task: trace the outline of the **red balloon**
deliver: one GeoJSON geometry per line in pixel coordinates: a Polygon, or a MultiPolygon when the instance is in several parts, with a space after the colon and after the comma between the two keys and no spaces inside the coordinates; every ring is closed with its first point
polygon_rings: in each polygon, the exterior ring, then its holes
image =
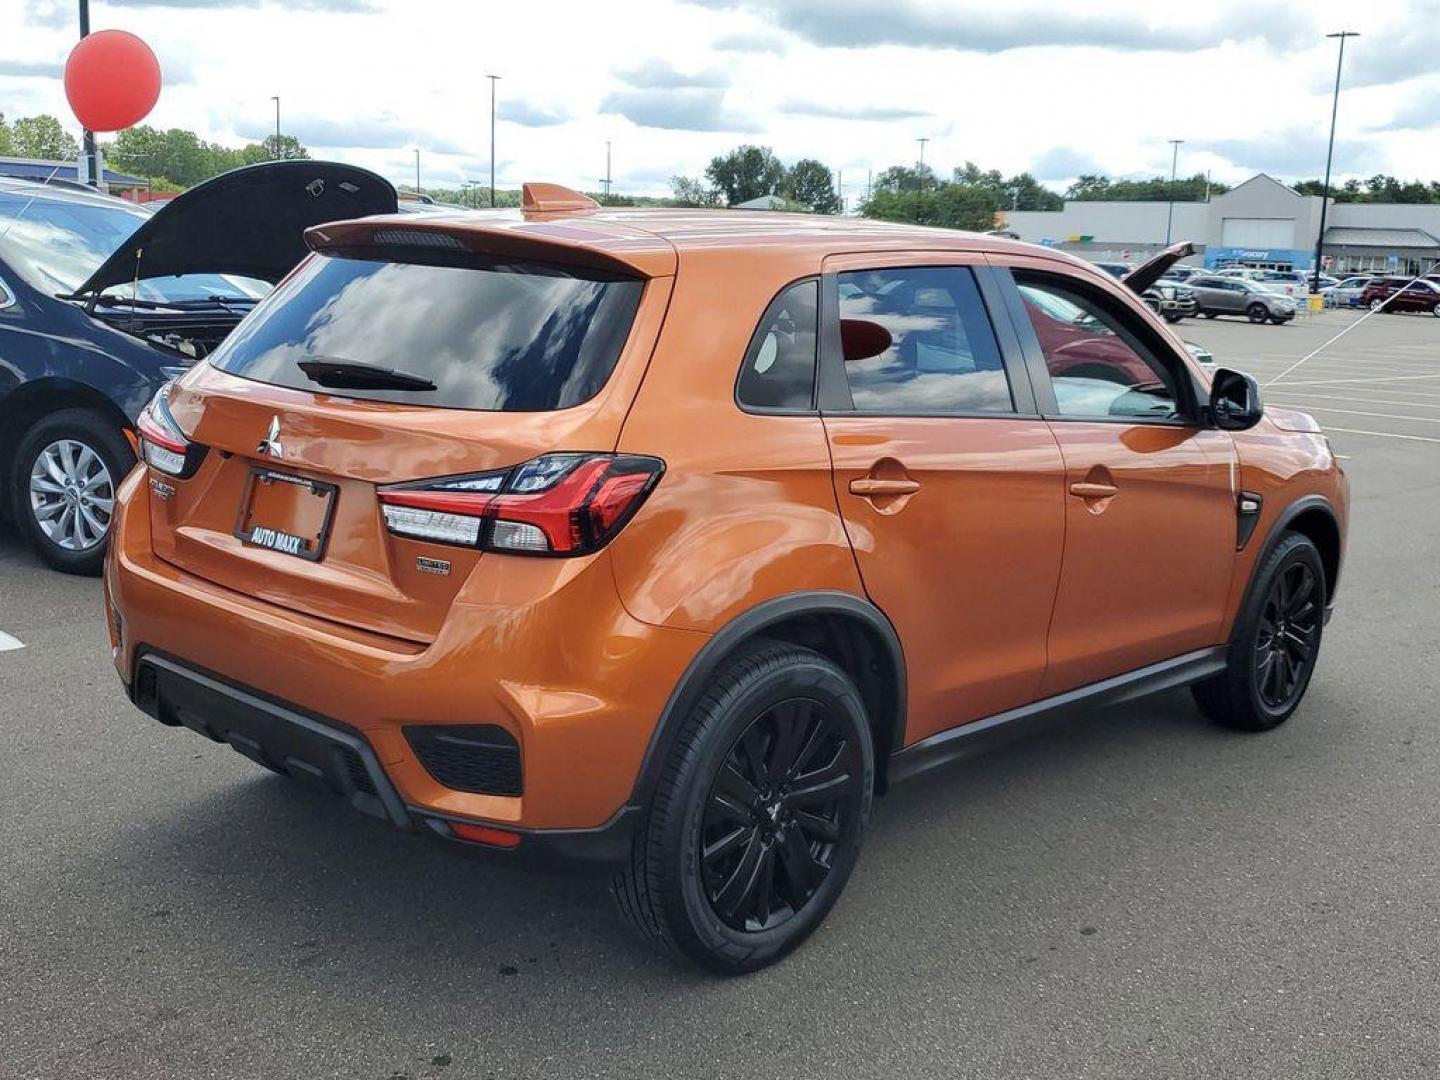
{"type": "Polygon", "coordinates": [[[102,30],[84,37],[71,51],[64,70],[64,86],[67,98],[76,117],[86,129],[96,132],[114,132],[138,123],[148,115],[158,99],[161,86],[161,72],[157,58],[147,44],[135,35],[119,30],[102,30]]]}

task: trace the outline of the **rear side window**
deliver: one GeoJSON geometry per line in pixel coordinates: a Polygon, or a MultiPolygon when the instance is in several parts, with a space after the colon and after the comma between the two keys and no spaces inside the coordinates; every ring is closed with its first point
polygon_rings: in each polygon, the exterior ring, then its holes
{"type": "Polygon", "coordinates": [[[322,256],[311,259],[286,286],[255,311],[210,359],[214,366],[235,375],[280,386],[368,400],[489,411],[548,411],[571,407],[592,398],[608,380],[631,329],[643,287],[640,280],[517,262],[484,266],[443,266],[322,256]],[[434,389],[323,387],[306,375],[299,363],[313,360],[390,369],[434,383],[434,389]]]}
{"type": "Polygon", "coordinates": [[[965,267],[913,267],[841,273],[838,277],[841,335],[846,355],[844,367],[855,410],[862,412],[929,414],[1013,413],[1012,395],[996,340],[972,272],[965,267]]]}
{"type": "Polygon", "coordinates": [[[764,314],[746,356],[737,387],[737,399],[743,407],[758,409],[808,410],[813,408],[817,350],[818,283],[811,279],[789,286],[771,304],[764,314]]]}

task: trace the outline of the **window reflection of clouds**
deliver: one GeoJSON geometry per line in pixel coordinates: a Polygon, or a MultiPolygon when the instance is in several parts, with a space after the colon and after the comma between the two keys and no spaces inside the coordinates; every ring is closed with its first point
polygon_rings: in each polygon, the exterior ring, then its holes
{"type": "Polygon", "coordinates": [[[840,317],[869,320],[882,326],[891,334],[892,346],[881,354],[845,364],[854,406],[861,411],[930,413],[1013,412],[1013,402],[1007,378],[969,271],[958,268],[914,268],[841,275],[840,317]],[[970,331],[986,336],[989,348],[976,348],[970,331]]]}
{"type": "Polygon", "coordinates": [[[316,260],[284,303],[265,309],[245,327],[239,340],[216,358],[216,365],[246,377],[307,389],[315,388],[294,365],[306,356],[324,356],[394,368],[424,376],[436,384],[437,391],[343,390],[342,395],[407,403],[482,409],[538,410],[567,407],[592,397],[608,376],[625,336],[613,324],[618,318],[628,330],[640,288],[638,282],[608,282],[483,270],[323,258],[316,260]]]}

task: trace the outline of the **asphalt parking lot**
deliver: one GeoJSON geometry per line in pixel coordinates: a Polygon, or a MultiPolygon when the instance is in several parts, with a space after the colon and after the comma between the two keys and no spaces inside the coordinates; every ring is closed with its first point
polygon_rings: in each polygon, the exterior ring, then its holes
{"type": "MultiPolygon", "coordinates": [[[[0,659],[0,1077],[375,1077],[1258,1077],[1432,1077],[1440,1071],[1440,664],[1440,467],[1440,318],[1375,317],[1265,391],[1267,400],[1312,411],[1328,428],[1353,482],[1351,544],[1338,606],[1307,701],[1289,725],[1261,737],[1222,732],[1205,723],[1184,692],[1102,714],[902,787],[880,802],[861,865],[835,913],[807,947],[777,968],[741,980],[715,981],[650,954],[620,926],[601,883],[540,878],[459,860],[266,773],[227,749],[149,721],[125,703],[108,658],[98,583],[44,571],[9,533],[0,535],[0,628],[25,644],[0,659]]],[[[1358,316],[1333,312],[1277,328],[1227,320],[1183,322],[1179,332],[1266,382],[1358,316]]]]}

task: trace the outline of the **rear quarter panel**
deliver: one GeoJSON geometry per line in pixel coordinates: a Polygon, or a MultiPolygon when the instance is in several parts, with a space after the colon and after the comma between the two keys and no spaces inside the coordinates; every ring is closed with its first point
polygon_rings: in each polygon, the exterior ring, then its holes
{"type": "Polygon", "coordinates": [[[788,283],[820,272],[819,252],[758,252],[721,248],[684,252],[659,344],[621,435],[620,451],[657,455],[666,461],[666,475],[642,510],[611,546],[617,586],[628,611],[643,622],[709,632],[763,601],[802,590],[829,589],[864,595],[836,506],[825,434],[819,415],[748,414],[735,403],[734,386],[748,343],[769,301],[788,283]]]}

